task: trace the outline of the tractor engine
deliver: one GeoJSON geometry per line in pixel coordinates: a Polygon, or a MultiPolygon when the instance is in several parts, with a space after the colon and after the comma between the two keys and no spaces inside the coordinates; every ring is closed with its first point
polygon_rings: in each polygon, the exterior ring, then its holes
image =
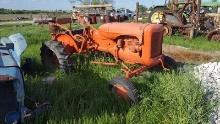
{"type": "Polygon", "coordinates": [[[140,55],[142,51],[141,44],[142,46],[142,42],[139,41],[136,37],[130,36],[123,36],[121,37],[116,40],[117,46],[117,48],[122,49],[126,49],[131,52],[134,53],[140,53],[140,55]]]}
{"type": "Polygon", "coordinates": [[[154,59],[162,55],[162,51],[163,31],[163,27],[162,25],[154,24],[148,24],[128,23],[108,23],[110,24],[105,24],[101,26],[98,30],[98,33],[95,33],[93,37],[95,42],[98,42],[99,46],[98,49],[101,51],[109,52],[115,56],[128,63],[133,64],[140,64],[149,65],[153,63],[154,59]],[[114,41],[114,43],[109,43],[116,46],[116,48],[114,47],[108,48],[110,47],[106,46],[105,42],[109,41],[110,40],[114,41]]]}

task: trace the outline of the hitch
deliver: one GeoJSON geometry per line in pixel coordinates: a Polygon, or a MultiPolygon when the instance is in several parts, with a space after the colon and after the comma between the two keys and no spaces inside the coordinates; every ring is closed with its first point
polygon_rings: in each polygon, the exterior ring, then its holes
{"type": "MultiPolygon", "coordinates": [[[[50,105],[50,103],[46,102],[41,104],[38,105],[38,107],[37,105],[35,109],[31,110],[27,108],[23,108],[25,109],[23,113],[24,113],[24,115],[23,119],[28,120],[32,119],[47,111],[49,109],[50,105]]],[[[22,118],[22,114],[19,112],[12,112],[8,113],[5,117],[5,124],[21,124],[22,120],[21,120],[22,118]]]]}
{"type": "Polygon", "coordinates": [[[28,109],[29,110],[25,111],[24,118],[28,120],[29,119],[35,118],[36,117],[49,110],[50,108],[51,107],[49,102],[45,102],[41,104],[37,104],[36,108],[32,110],[28,109]]]}

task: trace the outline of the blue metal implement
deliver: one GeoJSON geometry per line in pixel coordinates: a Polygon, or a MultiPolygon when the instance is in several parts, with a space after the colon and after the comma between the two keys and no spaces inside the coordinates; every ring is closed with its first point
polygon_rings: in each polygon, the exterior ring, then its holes
{"type": "Polygon", "coordinates": [[[37,115],[45,109],[48,104],[49,103],[40,104],[42,105],[35,106],[35,110],[31,110],[26,107],[24,102],[26,97],[25,98],[24,87],[24,82],[23,73],[20,67],[20,57],[22,53],[23,53],[27,46],[27,44],[24,38],[21,34],[16,34],[12,35],[7,38],[1,38],[0,41],[0,124],[4,123],[7,124],[19,124],[23,123],[25,118],[35,116],[37,115]]]}

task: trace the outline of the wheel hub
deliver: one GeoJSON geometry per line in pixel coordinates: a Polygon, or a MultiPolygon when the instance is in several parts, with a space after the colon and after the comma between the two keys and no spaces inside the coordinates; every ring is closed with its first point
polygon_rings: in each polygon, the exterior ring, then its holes
{"type": "Polygon", "coordinates": [[[153,14],[151,17],[151,22],[154,23],[161,23],[162,22],[164,17],[163,12],[159,11],[158,11],[154,13],[153,14]]]}

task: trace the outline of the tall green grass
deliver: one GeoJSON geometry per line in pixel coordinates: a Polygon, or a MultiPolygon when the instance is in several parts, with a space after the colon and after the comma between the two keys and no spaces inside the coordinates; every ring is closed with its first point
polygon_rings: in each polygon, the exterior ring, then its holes
{"type": "MultiPolygon", "coordinates": [[[[108,81],[117,75],[121,75],[120,67],[113,68],[97,65],[92,65],[87,61],[91,58],[79,56],[72,59],[76,62],[76,67],[72,72],[65,74],[58,71],[56,72],[48,72],[41,63],[40,58],[40,51],[41,43],[50,39],[47,26],[30,26],[14,26],[0,27],[0,36],[7,36],[13,33],[21,32],[27,40],[29,46],[21,58],[32,58],[35,60],[34,65],[34,69],[35,73],[32,75],[28,75],[25,77],[26,95],[31,96],[40,101],[49,100],[52,106],[51,110],[35,119],[32,123],[39,124],[93,124],[126,124],[124,123],[133,124],[153,124],[164,123],[183,124],[208,123],[208,117],[213,106],[204,98],[205,96],[202,89],[195,79],[188,73],[180,71],[173,71],[169,72],[163,71],[149,71],[136,78],[132,79],[139,92],[141,100],[136,106],[130,106],[125,102],[114,96],[108,89],[108,81]],[[42,78],[49,75],[57,76],[57,80],[51,85],[42,82],[42,78]]],[[[178,38],[174,39],[177,43],[178,38]]]]}
{"type": "Polygon", "coordinates": [[[212,41],[208,41],[208,39],[204,36],[197,37],[193,39],[186,38],[184,37],[177,36],[174,36],[170,37],[166,37],[164,38],[164,42],[165,44],[178,45],[189,48],[196,50],[209,51],[220,51],[220,42],[212,41]]]}

